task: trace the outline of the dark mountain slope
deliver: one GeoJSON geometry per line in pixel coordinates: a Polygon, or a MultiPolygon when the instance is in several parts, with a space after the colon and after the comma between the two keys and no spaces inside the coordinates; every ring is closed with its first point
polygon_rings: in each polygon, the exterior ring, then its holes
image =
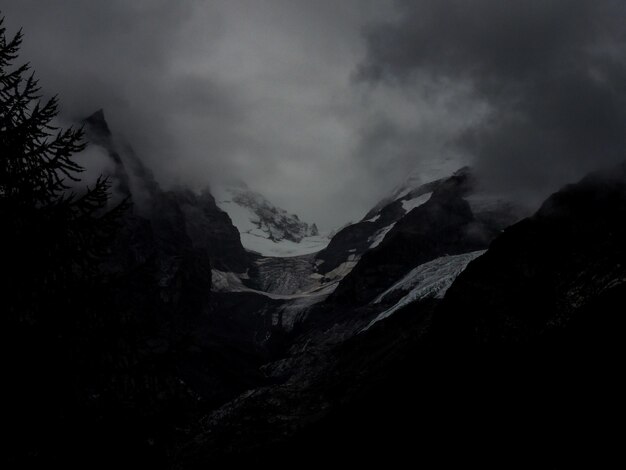
{"type": "Polygon", "coordinates": [[[251,258],[242,245],[239,233],[227,213],[218,208],[214,198],[207,190],[198,195],[189,190],[167,191],[166,197],[173,200],[180,208],[184,216],[184,226],[195,248],[207,253],[212,263],[213,268],[224,271],[245,272],[250,265],[251,258]]]}
{"type": "Polygon", "coordinates": [[[227,271],[244,272],[250,265],[250,257],[242,245],[238,231],[227,214],[218,208],[212,195],[207,190],[199,195],[185,189],[164,191],[157,182],[151,172],[143,163],[130,146],[117,142],[110,130],[101,109],[85,120],[85,128],[89,141],[103,148],[114,163],[114,172],[110,175],[116,189],[122,197],[130,197],[134,205],[133,212],[135,216],[144,219],[153,226],[155,236],[166,245],[177,245],[182,236],[188,238],[194,248],[208,254],[213,268],[227,271]]]}
{"type": "Polygon", "coordinates": [[[626,282],[626,164],[609,173],[599,173],[591,175],[575,185],[568,186],[548,199],[535,215],[507,229],[492,245],[485,255],[471,264],[455,283],[447,294],[438,322],[438,329],[453,342],[461,341],[479,344],[524,343],[556,330],[567,329],[571,322],[577,321],[585,306],[612,288],[626,282]]]}
{"type": "Polygon", "coordinates": [[[359,262],[339,285],[329,301],[344,304],[363,304],[371,300],[416,266],[445,255],[451,255],[484,249],[495,235],[494,230],[476,219],[468,203],[464,198],[471,189],[471,179],[468,173],[461,172],[448,179],[439,183],[428,201],[411,211],[397,222],[385,237],[381,244],[365,253],[359,262]]]}
{"type": "MultiPolygon", "coordinates": [[[[386,198],[369,211],[367,215],[359,222],[346,226],[333,236],[329,245],[317,254],[315,258],[319,261],[318,272],[325,274],[335,269],[351,257],[359,257],[370,249],[378,234],[383,233],[387,227],[391,226],[403,217],[408,211],[403,207],[403,203],[431,193],[447,179],[446,178],[413,187],[414,181],[407,182],[405,187],[398,188],[391,197],[386,198]]],[[[461,174],[465,172],[464,168],[457,173],[461,174]]]]}
{"type": "Polygon", "coordinates": [[[383,459],[387,464],[412,462],[419,465],[474,464],[491,468],[507,468],[528,465],[555,468],[592,451],[595,463],[614,456],[620,448],[615,424],[621,421],[624,389],[619,372],[623,367],[626,300],[626,266],[624,243],[626,236],[626,165],[607,174],[596,174],[553,195],[535,215],[508,229],[493,242],[487,253],[470,264],[441,301],[429,300],[413,304],[348,341],[310,359],[297,376],[274,388],[262,388],[213,415],[204,432],[181,455],[182,468],[194,468],[223,457],[229,461],[270,462],[276,467],[287,467],[305,456],[308,463],[345,462],[356,465],[383,459]],[[237,421],[237,406],[250,421],[237,421]]]}
{"type": "Polygon", "coordinates": [[[493,242],[487,253],[470,264],[448,291],[442,303],[433,310],[421,303],[408,306],[403,313],[358,339],[357,351],[380,365],[377,371],[372,362],[360,367],[366,380],[347,402],[296,441],[294,452],[307,452],[312,441],[344,457],[358,455],[364,448],[363,460],[392,456],[441,463],[474,463],[495,468],[524,465],[557,466],[591,456],[596,463],[616,456],[620,447],[611,423],[621,415],[624,388],[618,373],[623,368],[626,297],[626,164],[608,173],[597,173],[553,195],[535,215],[508,229],[493,242]],[[413,341],[400,340],[393,360],[381,360],[374,355],[376,337],[413,337],[413,341]]]}
{"type": "Polygon", "coordinates": [[[186,191],[163,191],[133,150],[116,142],[101,111],[86,119],[85,129],[90,142],[103,148],[111,159],[115,196],[127,198],[132,205],[120,219],[116,236],[94,281],[74,286],[70,297],[59,303],[64,311],[50,313],[41,323],[3,332],[3,342],[20,360],[10,372],[9,402],[15,405],[6,420],[12,432],[4,458],[10,468],[38,468],[58,464],[68,468],[90,468],[135,467],[168,468],[174,448],[197,430],[197,418],[246,390],[263,385],[266,381],[258,369],[268,358],[256,335],[267,335],[271,327],[271,315],[264,310],[272,301],[243,295],[228,297],[212,293],[212,267],[245,271],[248,259],[236,229],[208,194],[197,195],[186,191]]]}

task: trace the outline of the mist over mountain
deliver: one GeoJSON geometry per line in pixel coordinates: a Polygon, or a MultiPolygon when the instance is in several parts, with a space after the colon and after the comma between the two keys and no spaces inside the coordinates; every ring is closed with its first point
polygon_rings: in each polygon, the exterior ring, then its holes
{"type": "Polygon", "coordinates": [[[494,468],[580,466],[589,450],[595,468],[622,454],[619,431],[624,390],[621,377],[626,286],[626,9],[621,1],[371,0],[322,1],[286,0],[137,1],[5,0],[0,12],[0,255],[5,276],[0,286],[6,445],[0,453],[4,468],[109,468],[194,469],[213,467],[267,467],[407,465],[494,468]]]}
{"type": "Polygon", "coordinates": [[[397,1],[398,17],[367,30],[367,59],[359,66],[359,79],[372,83],[385,83],[392,87],[434,94],[446,94],[447,90],[461,88],[467,101],[474,104],[466,112],[478,107],[484,110],[483,116],[452,137],[451,143],[462,153],[469,156],[474,167],[492,189],[532,201],[540,200],[564,184],[602,166],[606,168],[623,160],[624,152],[626,88],[624,84],[626,39],[622,26],[626,17],[626,5],[615,1],[530,1],[511,4],[494,0],[482,0],[470,3],[456,0],[437,1],[397,1]]]}
{"type": "Polygon", "coordinates": [[[96,6],[70,0],[6,0],[2,10],[27,31],[22,58],[36,64],[46,94],[59,93],[63,100],[62,114],[69,123],[105,107],[110,125],[139,151],[164,187],[183,184],[199,191],[209,178],[223,182],[238,178],[248,182],[276,204],[329,231],[359,217],[413,170],[437,179],[464,165],[472,165],[492,190],[538,205],[545,196],[600,165],[612,165],[620,161],[623,131],[623,35],[620,27],[626,14],[620,2],[532,2],[509,9],[496,1],[486,0],[467,5],[462,2],[368,0],[341,2],[271,1],[194,1],[175,4],[166,1],[110,2],[96,6]]]}

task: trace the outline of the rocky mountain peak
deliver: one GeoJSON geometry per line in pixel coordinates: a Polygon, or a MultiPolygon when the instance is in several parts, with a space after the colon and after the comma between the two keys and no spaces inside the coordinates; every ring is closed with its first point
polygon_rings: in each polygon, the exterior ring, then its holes
{"type": "Polygon", "coordinates": [[[104,110],[100,109],[84,119],[84,123],[88,126],[91,131],[96,132],[102,135],[110,136],[111,132],[105,117],[104,110]]]}
{"type": "Polygon", "coordinates": [[[298,215],[292,214],[274,204],[261,194],[251,189],[244,182],[236,181],[225,185],[213,186],[212,191],[216,197],[217,205],[231,217],[235,226],[239,229],[244,246],[251,251],[267,256],[292,256],[320,251],[327,244],[328,240],[319,236],[319,231],[316,224],[302,221],[298,215]]]}
{"type": "Polygon", "coordinates": [[[122,142],[113,135],[106,120],[104,112],[101,108],[83,121],[87,138],[89,142],[102,148],[114,163],[112,174],[106,175],[113,179],[119,191],[133,203],[133,218],[127,221],[129,231],[134,231],[138,220],[142,220],[148,228],[149,236],[158,241],[159,250],[175,258],[180,258],[180,246],[189,251],[194,250],[209,259],[211,267],[226,271],[245,272],[249,265],[249,256],[241,244],[239,234],[228,215],[217,206],[214,198],[208,191],[198,194],[188,189],[178,188],[166,191],[160,185],[150,170],[131,146],[122,142]]]}

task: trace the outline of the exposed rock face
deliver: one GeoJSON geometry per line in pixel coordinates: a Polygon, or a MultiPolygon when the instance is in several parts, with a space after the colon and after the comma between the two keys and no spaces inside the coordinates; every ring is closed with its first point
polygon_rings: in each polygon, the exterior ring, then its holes
{"type": "Polygon", "coordinates": [[[430,193],[440,184],[441,180],[413,187],[404,185],[394,191],[392,195],[379,203],[359,222],[346,226],[332,237],[331,241],[327,248],[317,254],[316,258],[319,262],[319,272],[324,274],[334,270],[349,259],[359,258],[364,253],[381,241],[394,224],[408,212],[405,202],[414,200],[430,193]]]}
{"type": "Polygon", "coordinates": [[[54,282],[62,302],[40,302],[46,314],[43,322],[3,331],[3,342],[17,359],[8,373],[11,411],[7,420],[13,437],[7,441],[11,450],[3,455],[10,467],[42,468],[61,461],[66,468],[111,468],[116,466],[168,468],[175,448],[196,430],[197,418],[247,390],[267,383],[258,368],[269,359],[263,344],[272,329],[273,300],[258,295],[212,294],[212,266],[245,270],[248,256],[239,242],[238,233],[210,196],[178,191],[164,192],[131,149],[115,141],[101,111],[84,121],[89,141],[102,147],[110,157],[116,197],[128,197],[133,207],[122,216],[116,239],[93,279],[75,279],[69,286],[54,282]]]}
{"type": "Polygon", "coordinates": [[[366,252],[356,266],[340,284],[330,300],[342,303],[360,305],[371,300],[415,267],[439,257],[470,252],[486,248],[495,234],[493,230],[476,219],[468,203],[464,198],[471,189],[469,177],[466,173],[461,173],[439,183],[428,200],[408,213],[391,228],[379,245],[366,252]]]}
{"type": "Polygon", "coordinates": [[[577,184],[567,187],[550,197],[535,215],[507,229],[492,245],[486,255],[472,264],[451,289],[442,308],[440,327],[447,337],[472,343],[524,343],[583,322],[589,325],[597,321],[612,321],[606,312],[602,315],[587,311],[589,318],[580,317],[588,305],[626,283],[626,164],[607,174],[592,174],[577,184]]]}
{"type": "Polygon", "coordinates": [[[250,257],[241,244],[239,233],[228,215],[218,208],[212,195],[207,190],[199,195],[184,189],[163,191],[152,174],[129,146],[117,142],[111,132],[101,110],[85,120],[87,136],[91,142],[104,148],[115,164],[113,178],[121,194],[125,197],[130,197],[133,203],[135,216],[145,219],[152,225],[155,231],[155,236],[168,246],[178,246],[183,239],[187,239],[195,249],[207,253],[214,268],[228,271],[243,272],[249,267],[250,257]]]}
{"type": "MultiPolygon", "coordinates": [[[[362,245],[365,253],[352,272],[342,281],[338,278],[337,295],[320,292],[321,298],[305,297],[279,307],[280,325],[297,323],[283,346],[284,357],[263,367],[264,372],[275,383],[248,392],[207,416],[203,423],[205,430],[183,454],[184,467],[217,458],[236,458],[237,454],[267,456],[277,450],[281,456],[294,455],[287,449],[307,424],[323,421],[338,409],[337,397],[343,395],[348,401],[363,386],[405,354],[405,350],[418,336],[409,334],[424,330],[424,322],[448,287],[469,262],[482,253],[472,251],[486,246],[493,232],[476,220],[465,197],[470,189],[467,176],[462,172],[453,177],[405,194],[385,205],[374,216],[376,220],[362,222],[336,235],[346,247],[362,245]],[[380,244],[371,249],[373,234],[390,224],[394,224],[380,244]],[[406,316],[407,305],[420,304],[426,313],[406,316]],[[300,308],[308,299],[318,303],[305,305],[305,315],[300,308]],[[377,250],[384,251],[380,258],[369,258],[377,250]],[[401,279],[412,270],[416,272],[415,277],[401,279]],[[387,330],[388,325],[403,325],[392,331],[387,330]],[[360,267],[363,262],[369,271],[360,267]]],[[[295,272],[314,268],[306,258],[293,258],[290,276],[280,272],[288,266],[280,260],[267,260],[259,267],[269,279],[275,279],[278,286],[266,285],[269,290],[296,282],[295,290],[308,287],[300,284],[306,277],[292,277],[295,272]]],[[[324,280],[331,273],[316,273],[324,280]]],[[[336,287],[328,283],[329,293],[336,287]]]]}
{"type": "MultiPolygon", "coordinates": [[[[428,203],[432,205],[454,194],[458,200],[464,199],[469,204],[476,229],[483,230],[485,239],[490,239],[495,233],[528,215],[528,211],[519,205],[482,194],[477,190],[473,175],[469,168],[462,168],[449,177],[422,184],[417,176],[412,176],[369,211],[361,221],[345,227],[333,236],[328,246],[316,255],[318,262],[318,271],[323,274],[330,272],[348,261],[358,260],[370,250],[375,251],[385,240],[389,236],[397,236],[398,232],[411,225],[407,216],[422,206],[428,203]],[[403,223],[395,227],[402,218],[403,223]]],[[[408,258],[407,265],[411,265],[414,261],[408,258]]],[[[429,223],[423,219],[420,223],[429,223]]]]}
{"type": "Polygon", "coordinates": [[[381,233],[387,227],[391,226],[401,218],[405,214],[401,202],[395,201],[381,209],[376,220],[365,220],[348,226],[341,230],[333,236],[327,248],[323,250],[316,255],[316,259],[319,260],[319,272],[325,274],[334,270],[347,261],[359,257],[364,253],[369,250],[377,233],[381,233]]]}
{"type": "MultiPolygon", "coordinates": [[[[198,360],[208,352],[225,347],[231,351],[231,355],[218,354],[219,359],[228,362],[245,355],[253,362],[263,355],[262,344],[271,331],[271,300],[261,296],[236,294],[229,296],[212,294],[212,269],[228,272],[245,273],[251,265],[251,258],[241,244],[239,234],[227,214],[218,208],[212,195],[207,191],[199,194],[183,189],[164,191],[138,157],[127,147],[122,148],[114,139],[101,111],[86,120],[87,135],[91,140],[105,149],[116,164],[114,178],[120,177],[132,202],[139,201],[125,217],[110,262],[109,270],[124,276],[134,272],[127,281],[134,289],[124,289],[120,294],[120,303],[126,302],[128,298],[136,298],[135,307],[166,322],[165,329],[173,327],[176,333],[173,337],[193,336],[198,360]],[[232,315],[233,304],[237,305],[236,314],[232,315]]],[[[232,386],[207,379],[203,383],[212,384],[216,390],[232,386]]],[[[209,385],[202,385],[212,397],[209,385]]]]}
{"type": "MultiPolygon", "coordinates": [[[[110,279],[102,309],[110,310],[113,347],[107,350],[106,365],[98,365],[99,382],[89,386],[105,390],[89,398],[89,409],[106,417],[97,421],[103,433],[119,433],[121,445],[130,445],[136,455],[151,457],[149,463],[164,467],[169,458],[166,454],[194,423],[189,417],[206,412],[247,389],[265,383],[258,367],[268,359],[262,345],[271,330],[272,300],[260,296],[212,294],[212,267],[242,272],[248,268],[249,256],[240,243],[238,231],[208,192],[198,195],[186,190],[163,191],[132,150],[115,142],[102,113],[98,112],[86,120],[87,137],[94,143],[103,147],[114,162],[116,190],[131,201],[134,207],[125,215],[105,269],[110,279]],[[127,430],[120,430],[115,413],[124,413],[127,430]],[[155,440],[154,448],[146,448],[146,439],[155,440]],[[149,429],[141,428],[148,422],[155,422],[149,429]]],[[[94,439],[94,430],[87,429],[84,439],[94,439]]],[[[119,458],[114,447],[110,459],[119,458]]],[[[109,435],[102,437],[102,442],[110,443],[109,435]]]]}
{"type": "MultiPolygon", "coordinates": [[[[102,147],[114,163],[112,178],[115,190],[131,202],[132,207],[125,215],[116,244],[108,263],[111,272],[127,273],[141,267],[141,272],[152,277],[152,282],[145,278],[144,283],[154,282],[160,291],[160,298],[176,311],[184,310],[196,312],[206,310],[211,286],[210,261],[206,250],[196,246],[187,229],[187,221],[182,206],[173,193],[166,193],[161,189],[151,173],[131,149],[115,141],[101,110],[84,120],[87,138],[91,143],[102,147]],[[180,283],[185,282],[194,283],[194,294],[180,283]],[[185,295],[192,295],[193,299],[186,299],[185,295]]],[[[141,296],[152,289],[145,285],[143,289],[138,288],[137,296],[141,296]]]]}
{"type": "Polygon", "coordinates": [[[257,217],[258,228],[262,231],[267,233],[270,240],[275,241],[279,241],[284,239],[296,242],[300,242],[304,238],[308,236],[317,236],[319,233],[316,224],[311,225],[300,221],[297,215],[288,213],[282,209],[276,207],[259,194],[251,191],[246,188],[237,188],[232,191],[232,201],[242,206],[251,209],[257,217]]]}
{"type": "MultiPolygon", "coordinates": [[[[364,305],[411,270],[425,262],[449,255],[462,254],[486,248],[491,238],[511,220],[518,220],[513,205],[475,194],[472,176],[468,169],[461,169],[451,177],[414,187],[403,185],[368,214],[371,218],[346,227],[332,237],[329,247],[316,254],[284,258],[268,257],[257,258],[245,277],[219,272],[219,290],[225,292],[231,287],[234,291],[254,290],[282,296],[284,303],[275,314],[275,325],[288,331],[294,327],[307,329],[320,322],[333,321],[336,315],[357,305],[364,305]],[[323,308],[318,305],[326,299],[328,304],[323,308]],[[349,273],[356,266],[355,273],[349,273]]],[[[249,222],[251,217],[248,213],[245,218],[249,222]]],[[[231,206],[230,213],[236,213],[231,206]]]]}
{"type": "MultiPolygon", "coordinates": [[[[623,354],[624,309],[626,297],[626,164],[610,175],[594,175],[552,196],[536,214],[499,234],[485,254],[476,258],[451,286],[441,301],[434,297],[418,299],[357,335],[347,333],[377,315],[377,303],[396,302],[393,288],[363,307],[343,304],[344,314],[317,325],[295,338],[286,358],[264,367],[267,373],[279,383],[247,392],[205,418],[204,429],[180,455],[181,468],[200,468],[203,463],[223,458],[233,461],[288,463],[302,454],[315,461],[320,449],[336,458],[349,458],[351,463],[362,463],[377,457],[437,459],[437,464],[451,447],[461,451],[452,460],[473,461],[472,451],[488,442],[509,456],[539,457],[539,450],[558,453],[565,447],[588,445],[600,434],[604,443],[611,439],[609,419],[623,397],[618,372],[623,354]],[[549,444],[529,447],[528,436],[549,444]]],[[[468,206],[453,193],[430,208],[422,206],[431,218],[446,208],[462,228],[476,223],[468,206]]],[[[447,235],[470,247],[475,242],[451,226],[431,233],[445,244],[447,235]]],[[[502,463],[497,452],[487,464],[502,463]]],[[[323,307],[332,310],[332,296],[323,307]]],[[[427,233],[412,227],[422,237],[427,233]]]]}
{"type": "MultiPolygon", "coordinates": [[[[358,464],[377,456],[422,459],[429,449],[457,450],[467,460],[469,449],[511,446],[510,456],[525,452],[528,432],[549,442],[575,439],[610,428],[597,416],[610,416],[623,396],[618,387],[626,295],[626,164],[607,175],[596,174],[552,196],[535,215],[501,232],[520,215],[513,205],[478,197],[468,171],[417,188],[403,187],[375,207],[363,221],[341,230],[322,253],[283,259],[251,257],[241,246],[232,223],[208,192],[162,191],[134,153],[114,144],[101,112],[88,119],[94,141],[107,148],[116,166],[120,192],[134,198],[145,196],[135,212],[127,216],[108,270],[120,276],[111,290],[110,306],[124,318],[122,353],[112,359],[116,366],[107,396],[146,404],[138,412],[132,405],[121,410],[150,416],[135,421],[158,428],[157,445],[171,450],[180,468],[203,468],[224,458],[228,463],[281,464],[339,456],[358,464]],[[211,268],[220,274],[221,292],[211,292],[211,268]],[[231,281],[240,291],[227,291],[231,281]]],[[[281,213],[244,197],[238,201],[261,212],[256,228],[268,236],[293,242],[308,230],[292,215],[286,223],[281,213]]],[[[108,411],[99,398],[93,398],[93,409],[108,411]]],[[[153,438],[143,428],[130,434],[153,438]]]]}
{"type": "Polygon", "coordinates": [[[227,186],[216,186],[211,190],[215,193],[218,205],[232,216],[234,222],[244,238],[244,243],[249,250],[263,252],[264,243],[256,238],[276,243],[286,241],[298,244],[308,237],[317,237],[319,233],[317,226],[301,221],[297,215],[291,214],[267,200],[264,196],[252,190],[244,183],[240,182],[227,186]]]}
{"type": "Polygon", "coordinates": [[[198,195],[188,190],[179,190],[167,193],[169,197],[175,200],[179,205],[185,217],[185,225],[188,233],[195,247],[208,253],[214,268],[225,271],[244,272],[249,268],[251,259],[241,244],[240,235],[227,213],[218,208],[213,197],[209,192],[205,191],[198,195]]]}
{"type": "Polygon", "coordinates": [[[369,363],[358,366],[366,383],[341,410],[331,415],[303,439],[296,439],[296,453],[308,451],[310,442],[330,447],[343,455],[352,455],[362,448],[373,449],[367,457],[394,455],[404,459],[417,451],[422,459],[437,458],[438,465],[447,448],[460,449],[464,464],[472,460],[472,451],[486,442],[503,452],[480,454],[481,465],[497,467],[512,456],[535,461],[562,461],[581,449],[606,449],[606,442],[615,442],[610,423],[623,398],[624,387],[615,372],[623,366],[626,288],[624,239],[626,235],[626,164],[607,174],[594,174],[550,197],[536,214],[511,227],[495,239],[486,254],[476,259],[456,280],[441,303],[433,308],[417,302],[403,312],[372,328],[370,338],[364,337],[354,353],[367,355],[369,363]],[[373,352],[383,337],[394,344],[394,352],[371,362],[373,352]],[[332,443],[348,435],[338,447],[332,443]]]}

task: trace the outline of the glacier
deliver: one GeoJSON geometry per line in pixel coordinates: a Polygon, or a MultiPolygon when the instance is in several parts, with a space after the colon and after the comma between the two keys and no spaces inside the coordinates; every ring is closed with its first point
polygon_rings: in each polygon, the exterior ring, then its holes
{"type": "Polygon", "coordinates": [[[376,323],[387,318],[410,303],[427,298],[437,298],[441,299],[457,277],[463,272],[469,263],[483,254],[486,250],[482,250],[458,255],[444,256],[418,266],[391,287],[377,297],[372,303],[376,304],[383,303],[391,294],[403,293],[402,297],[390,307],[373,319],[362,331],[366,331],[376,323]]]}
{"type": "Polygon", "coordinates": [[[213,186],[211,189],[215,197],[218,207],[229,215],[233,223],[240,233],[241,242],[246,250],[268,257],[290,257],[311,254],[323,250],[329,243],[331,238],[320,234],[316,225],[301,221],[297,215],[291,214],[273,204],[262,195],[249,189],[244,183],[239,182],[230,186],[213,186]]]}

